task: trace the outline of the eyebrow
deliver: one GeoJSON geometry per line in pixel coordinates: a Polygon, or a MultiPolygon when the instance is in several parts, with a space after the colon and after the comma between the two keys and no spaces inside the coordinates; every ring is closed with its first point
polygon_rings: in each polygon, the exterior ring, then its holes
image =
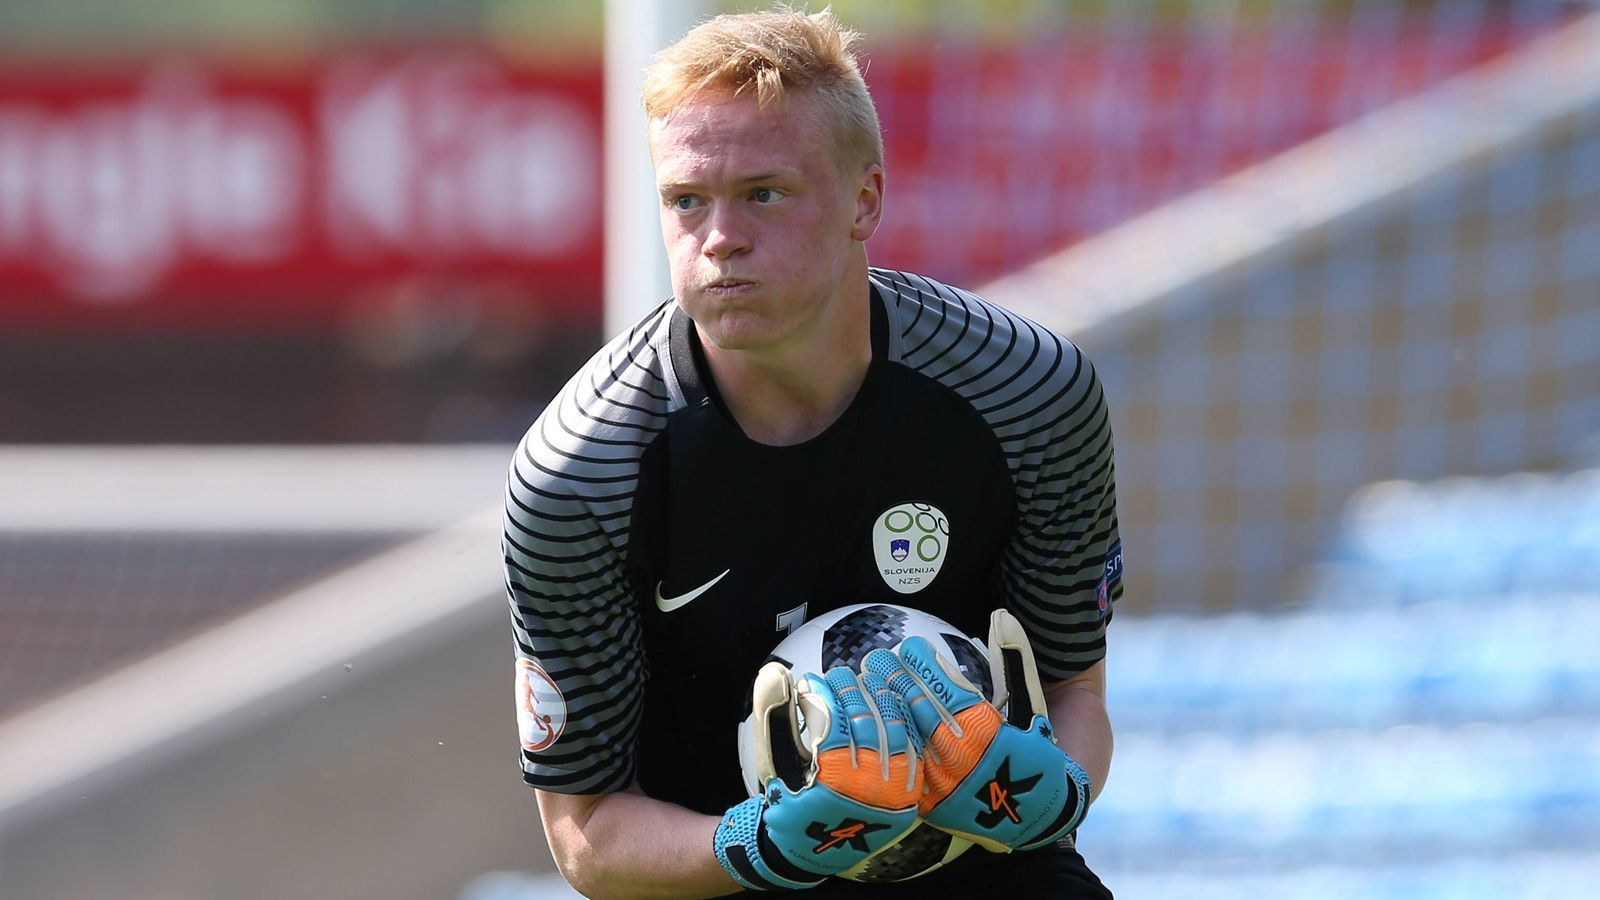
{"type": "MultiPolygon", "coordinates": [[[[737,186],[770,181],[795,181],[801,178],[800,171],[781,168],[740,177],[734,180],[733,184],[737,186]]],[[[665,194],[679,191],[704,188],[704,181],[688,180],[667,182],[658,185],[658,192],[665,194]]]]}

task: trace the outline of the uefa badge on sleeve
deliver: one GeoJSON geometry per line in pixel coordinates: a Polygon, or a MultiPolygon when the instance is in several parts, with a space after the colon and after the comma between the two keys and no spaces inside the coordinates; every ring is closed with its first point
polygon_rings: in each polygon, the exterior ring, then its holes
{"type": "Polygon", "coordinates": [[[1097,605],[1099,618],[1103,618],[1109,613],[1111,588],[1122,578],[1123,564],[1121,542],[1119,540],[1108,549],[1103,568],[1102,576],[1097,585],[1097,605]]]}

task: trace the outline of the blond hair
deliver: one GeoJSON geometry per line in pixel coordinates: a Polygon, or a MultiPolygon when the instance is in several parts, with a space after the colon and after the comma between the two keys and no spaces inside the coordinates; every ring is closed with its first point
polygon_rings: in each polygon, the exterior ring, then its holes
{"type": "Polygon", "coordinates": [[[646,71],[642,91],[643,109],[652,121],[663,120],[705,91],[739,96],[752,89],[761,107],[785,100],[791,91],[810,97],[833,132],[840,164],[883,164],[882,138],[875,107],[863,79],[855,50],[860,41],[860,34],[841,25],[830,9],[810,15],[785,7],[766,12],[719,15],[690,30],[685,36],[659,53],[646,71]]]}

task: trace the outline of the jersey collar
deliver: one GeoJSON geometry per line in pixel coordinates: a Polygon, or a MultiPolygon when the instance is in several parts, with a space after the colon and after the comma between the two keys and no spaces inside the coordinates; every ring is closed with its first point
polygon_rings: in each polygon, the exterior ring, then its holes
{"type": "MultiPolygon", "coordinates": [[[[674,307],[669,327],[669,351],[672,367],[687,406],[696,406],[710,401],[725,415],[730,415],[710,374],[700,339],[692,321],[679,305],[674,307]]],[[[871,308],[871,340],[873,365],[887,358],[889,330],[885,301],[877,284],[869,281],[869,301],[871,308]]]]}

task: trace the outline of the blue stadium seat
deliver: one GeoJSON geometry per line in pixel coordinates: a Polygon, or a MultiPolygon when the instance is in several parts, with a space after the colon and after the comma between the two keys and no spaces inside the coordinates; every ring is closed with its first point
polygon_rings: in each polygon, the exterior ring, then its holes
{"type": "Polygon", "coordinates": [[[1081,841],[1119,897],[1432,898],[1454,900],[1591,896],[1600,876],[1600,470],[1564,476],[1531,475],[1375,485],[1351,502],[1346,528],[1315,576],[1305,604],[1289,610],[1235,612],[1221,616],[1119,614],[1108,658],[1109,708],[1118,735],[1115,769],[1081,841]]]}

